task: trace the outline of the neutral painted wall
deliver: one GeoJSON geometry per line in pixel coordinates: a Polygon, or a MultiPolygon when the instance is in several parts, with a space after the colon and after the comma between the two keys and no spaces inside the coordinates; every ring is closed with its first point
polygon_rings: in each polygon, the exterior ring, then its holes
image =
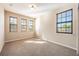
{"type": "Polygon", "coordinates": [[[78,40],[77,49],[78,49],[77,53],[79,56],[79,4],[78,7],[78,40]]]}
{"type": "Polygon", "coordinates": [[[35,26],[36,36],[39,37],[40,35],[40,17],[37,17],[35,21],[35,26]]]}
{"type": "Polygon", "coordinates": [[[2,49],[2,48],[4,44],[4,7],[3,9],[0,5],[0,53],[2,49]]]}
{"type": "Polygon", "coordinates": [[[5,11],[5,40],[6,42],[13,41],[17,40],[30,38],[34,37],[35,30],[32,31],[34,32],[30,32],[28,28],[28,23],[27,26],[27,31],[22,32],[21,30],[20,21],[21,18],[27,19],[27,24],[29,20],[32,19],[33,19],[34,22],[34,18],[22,15],[11,12],[7,11],[5,11]],[[17,32],[9,32],[9,16],[13,16],[17,17],[17,20],[19,21],[17,21],[19,25],[18,25],[17,29],[18,27],[17,32]]]}
{"type": "Polygon", "coordinates": [[[78,38],[77,40],[78,36],[78,5],[76,4],[66,4],[68,5],[58,6],[60,7],[56,9],[46,13],[41,16],[40,15],[40,20],[41,32],[42,38],[45,40],[47,40],[61,45],[72,48],[77,50],[77,45],[78,43],[77,42],[78,38]],[[56,33],[56,14],[63,11],[73,8],[73,34],[66,34],[60,33],[56,33]]]}

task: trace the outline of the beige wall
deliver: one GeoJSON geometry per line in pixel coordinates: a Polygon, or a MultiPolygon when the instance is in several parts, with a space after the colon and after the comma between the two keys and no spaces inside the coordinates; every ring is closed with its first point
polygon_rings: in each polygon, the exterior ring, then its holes
{"type": "MultiPolygon", "coordinates": [[[[30,32],[27,26],[27,31],[21,32],[20,19],[22,18],[27,19],[27,24],[29,20],[32,19],[33,19],[34,22],[35,19],[30,17],[17,14],[12,12],[6,11],[5,12],[5,40],[6,42],[11,41],[22,39],[30,38],[34,37],[34,35],[35,31],[33,29],[33,32],[30,32]],[[17,21],[19,25],[18,25],[17,29],[18,27],[17,32],[9,32],[9,16],[13,16],[17,17],[18,21],[17,21]]],[[[28,24],[27,25],[28,27],[28,24]]]]}
{"type": "Polygon", "coordinates": [[[41,31],[41,35],[44,40],[47,40],[61,45],[75,49],[77,49],[77,45],[78,43],[77,42],[78,38],[77,40],[78,36],[78,5],[76,4],[68,4],[63,6],[62,6],[56,9],[51,11],[52,12],[48,12],[41,16],[39,17],[41,18],[40,21],[41,31]],[[68,34],[56,33],[56,14],[63,11],[70,9],[73,8],[73,34],[68,34]]]}
{"type": "Polygon", "coordinates": [[[4,44],[4,7],[3,9],[0,5],[0,53],[2,49],[2,48],[4,44]]]}
{"type": "Polygon", "coordinates": [[[40,17],[37,17],[35,21],[35,26],[36,36],[39,37],[40,37],[40,17]]]}
{"type": "Polygon", "coordinates": [[[79,5],[78,8],[78,42],[77,47],[78,45],[77,49],[78,48],[77,54],[79,55],[79,5]]]}

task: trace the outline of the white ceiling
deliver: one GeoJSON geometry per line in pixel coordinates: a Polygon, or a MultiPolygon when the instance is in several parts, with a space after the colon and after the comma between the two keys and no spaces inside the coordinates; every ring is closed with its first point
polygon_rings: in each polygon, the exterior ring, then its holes
{"type": "Polygon", "coordinates": [[[30,5],[33,3],[10,3],[12,4],[8,3],[4,3],[0,4],[1,5],[6,9],[4,10],[6,10],[14,12],[19,13],[26,15],[33,15],[38,13],[42,13],[47,11],[52,10],[58,7],[58,6],[62,6],[64,4],[56,3],[36,3],[33,5],[37,5],[35,6],[37,7],[32,10],[29,6],[30,5]]]}

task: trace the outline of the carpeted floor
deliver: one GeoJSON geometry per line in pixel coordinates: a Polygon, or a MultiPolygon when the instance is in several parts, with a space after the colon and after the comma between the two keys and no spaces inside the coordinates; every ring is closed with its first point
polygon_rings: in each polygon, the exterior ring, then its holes
{"type": "Polygon", "coordinates": [[[0,55],[3,56],[75,56],[76,55],[76,51],[72,49],[65,47],[52,43],[38,39],[39,38],[31,38],[33,39],[25,40],[26,39],[17,41],[7,43],[5,44],[2,51],[0,55]]]}

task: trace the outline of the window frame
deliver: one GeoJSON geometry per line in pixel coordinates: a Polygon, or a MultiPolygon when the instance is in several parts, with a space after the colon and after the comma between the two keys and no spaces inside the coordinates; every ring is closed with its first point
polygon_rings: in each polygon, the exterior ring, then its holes
{"type": "Polygon", "coordinates": [[[32,20],[33,19],[29,20],[30,21],[28,22],[32,21],[32,25],[29,23],[29,31],[33,31],[33,29],[34,23],[33,25],[34,21],[32,20]],[[32,27],[31,29],[30,26],[32,26],[32,27]]]}
{"type": "Polygon", "coordinates": [[[23,32],[27,31],[27,19],[23,18],[20,19],[22,20],[26,20],[26,25],[22,25],[21,23],[23,22],[20,22],[21,28],[21,32],[23,32]],[[26,30],[22,30],[22,26],[26,26],[26,30]]]}
{"type": "Polygon", "coordinates": [[[13,16],[9,16],[9,32],[17,32],[18,30],[18,24],[17,17],[13,16]],[[12,25],[16,25],[16,31],[11,31],[11,26],[10,20],[11,22],[10,18],[16,18],[16,20],[17,24],[12,24],[12,25]]]}
{"type": "MultiPolygon", "coordinates": [[[[69,34],[73,34],[73,9],[70,9],[66,10],[62,12],[57,13],[56,16],[56,33],[60,33],[69,34]],[[62,13],[63,13],[67,12],[66,13],[69,11],[71,11],[71,13],[70,18],[71,16],[71,21],[60,22],[60,24],[67,23],[65,24],[71,23],[71,32],[61,32],[63,31],[59,32],[58,29],[59,29],[58,24],[59,24],[58,19],[58,14],[61,14],[61,21],[62,19],[62,13]]],[[[68,17],[67,14],[66,15],[64,18],[67,18],[68,17]]],[[[66,19],[66,20],[67,20],[68,19],[66,19]]],[[[62,28],[63,28],[63,27],[62,26],[62,28]]]]}

